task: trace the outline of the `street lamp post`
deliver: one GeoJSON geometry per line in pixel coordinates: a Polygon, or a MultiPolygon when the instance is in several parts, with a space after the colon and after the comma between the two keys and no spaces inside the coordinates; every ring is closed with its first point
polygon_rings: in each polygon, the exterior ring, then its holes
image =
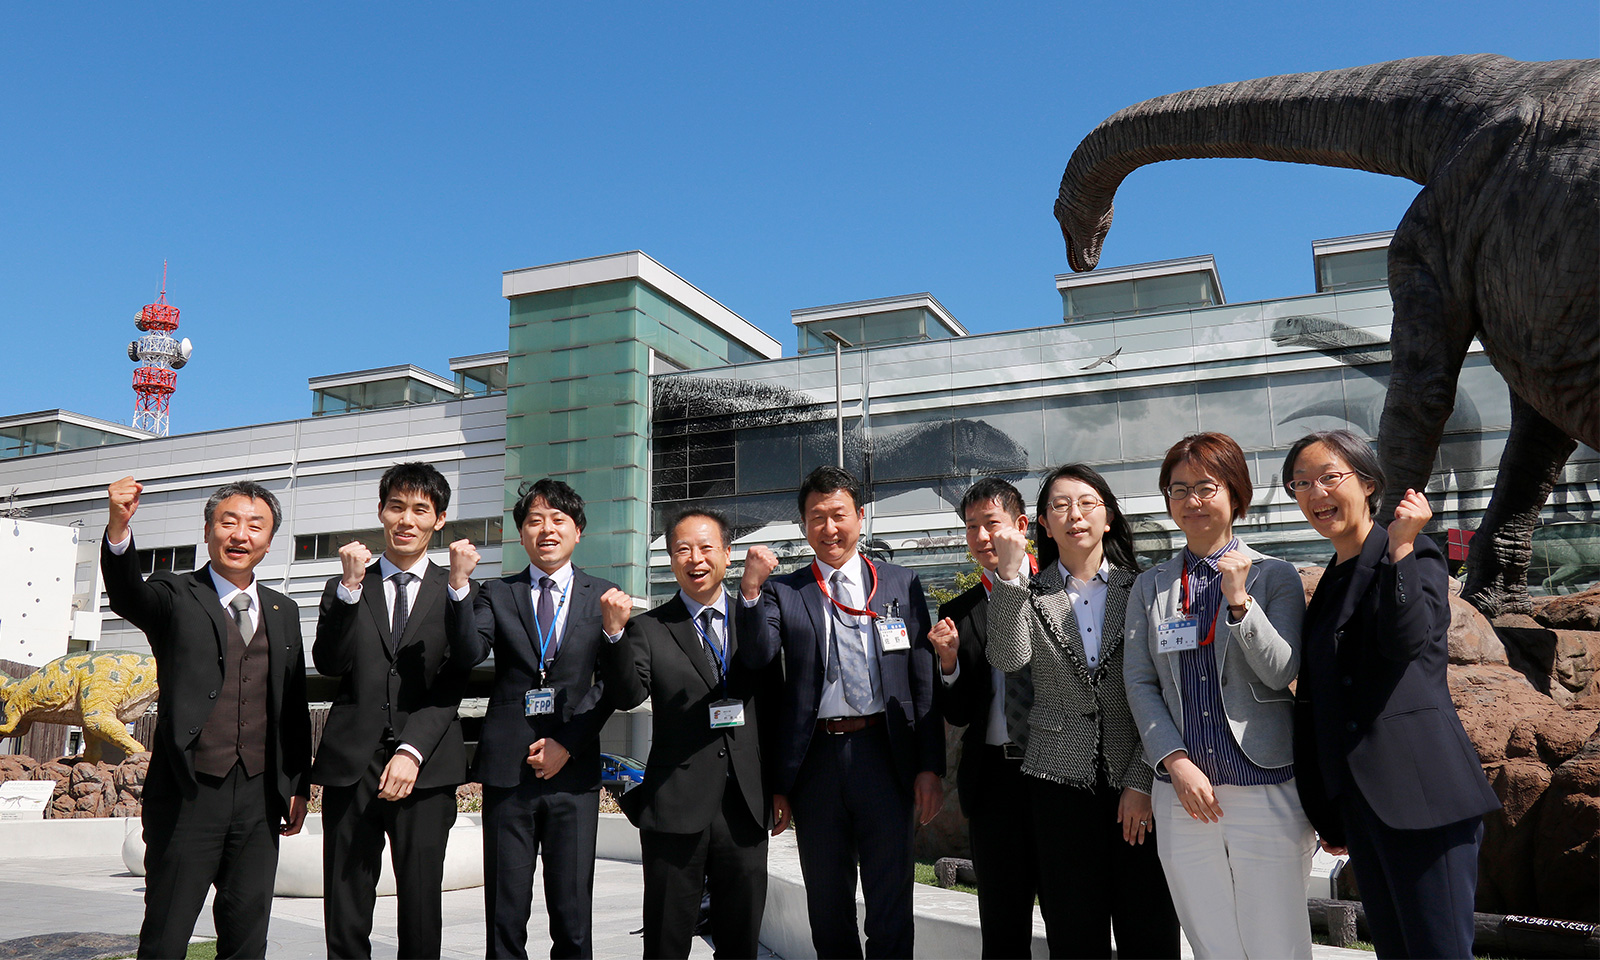
{"type": "Polygon", "coordinates": [[[823,329],[822,335],[833,342],[835,347],[835,375],[837,466],[841,469],[845,469],[842,400],[842,379],[841,374],[842,348],[854,346],[833,331],[823,329]]]}

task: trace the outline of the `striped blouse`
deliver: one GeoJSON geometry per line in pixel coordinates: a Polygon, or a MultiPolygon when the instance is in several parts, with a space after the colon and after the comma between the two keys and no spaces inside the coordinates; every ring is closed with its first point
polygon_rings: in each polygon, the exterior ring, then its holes
{"type": "MultiPolygon", "coordinates": [[[[1214,785],[1266,785],[1286,782],[1294,776],[1293,765],[1266,769],[1251,762],[1234,739],[1224,710],[1214,643],[1179,652],[1183,737],[1188,756],[1214,785]]],[[[1202,641],[1217,616],[1224,619],[1216,624],[1218,635],[1228,630],[1218,560],[1229,551],[1240,548],[1239,539],[1235,538],[1205,558],[1196,557],[1187,547],[1183,550],[1191,615],[1197,618],[1202,641]]],[[[1171,779],[1163,773],[1160,779],[1171,779]]]]}

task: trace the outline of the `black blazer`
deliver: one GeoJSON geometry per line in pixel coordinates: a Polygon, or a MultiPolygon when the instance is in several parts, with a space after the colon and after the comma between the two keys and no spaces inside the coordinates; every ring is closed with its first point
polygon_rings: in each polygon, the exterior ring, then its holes
{"type": "MultiPolygon", "coordinates": [[[[147,580],[141,578],[135,544],[131,541],[120,557],[102,543],[101,568],[111,609],[146,634],[157,663],[159,692],[157,721],[145,797],[146,802],[196,796],[197,786],[191,749],[214,706],[222,683],[227,639],[227,617],[207,565],[189,573],[155,573],[147,580]]],[[[304,659],[297,604],[258,581],[257,591],[269,645],[267,761],[281,816],[286,816],[292,796],[309,797],[310,722],[306,696],[304,659]]]]}
{"type": "MultiPolygon", "coordinates": [[[[682,595],[676,595],[666,603],[632,619],[622,640],[607,646],[601,661],[608,695],[618,709],[629,709],[651,698],[654,730],[643,782],[625,797],[638,807],[637,825],[642,829],[694,835],[706,829],[722,805],[730,764],[743,802],[758,825],[768,823],[769,795],[763,786],[757,693],[771,688],[772,668],[752,669],[736,659],[740,643],[735,617],[728,617],[728,660],[726,688],[717,680],[682,595]],[[745,705],[745,725],[713,730],[709,724],[709,704],[725,698],[741,700],[745,705]]],[[[727,610],[733,615],[740,601],[730,596],[727,610]]]]}
{"type": "Polygon", "coordinates": [[[365,774],[378,747],[410,743],[424,758],[415,786],[420,789],[458,785],[466,780],[466,757],[458,711],[471,667],[452,657],[446,630],[447,569],[429,562],[400,641],[395,643],[378,561],[368,566],[360,599],[352,604],[338,598],[339,575],[329,580],[322,595],[312,657],[319,674],[341,680],[311,770],[312,783],[335,786],[353,785],[365,774]],[[385,731],[391,731],[394,741],[384,744],[385,731]]]}
{"type": "Polygon", "coordinates": [[[980,583],[940,606],[937,614],[940,619],[949,618],[956,624],[959,640],[957,655],[959,675],[947,688],[940,682],[938,702],[944,720],[953,726],[965,728],[962,737],[962,761],[956,776],[961,813],[970,819],[984,811],[993,798],[980,778],[979,765],[966,759],[986,747],[989,714],[994,696],[1004,696],[1004,690],[996,691],[986,652],[988,639],[987,622],[989,603],[987,592],[980,583]]]}
{"type": "MultiPolygon", "coordinates": [[[[774,792],[786,795],[792,792],[815,729],[826,664],[829,614],[809,564],[794,572],[767,580],[759,602],[752,608],[735,599],[744,651],[751,665],[765,665],[782,652],[786,680],[780,710],[775,755],[772,759],[774,792]]],[[[889,563],[876,563],[880,582],[868,608],[882,615],[896,601],[913,643],[910,650],[878,653],[887,729],[895,764],[896,779],[908,795],[918,772],[945,773],[944,728],[934,704],[936,657],[926,637],[930,625],[921,582],[912,570],[889,563]]]]}
{"type": "MultiPolygon", "coordinates": [[[[1417,537],[1412,554],[1396,564],[1389,561],[1387,529],[1376,525],[1364,544],[1342,600],[1334,612],[1321,603],[1317,622],[1308,617],[1295,702],[1294,758],[1297,784],[1306,815],[1326,841],[1342,846],[1345,835],[1323,774],[1323,762],[1359,792],[1386,826],[1406,830],[1439,827],[1496,810],[1501,805],[1487,782],[1479,759],[1458,718],[1447,687],[1447,633],[1450,621],[1446,567],[1440,549],[1427,537],[1417,537]]],[[[1325,576],[1317,592],[1331,581],[1325,576]]]]}
{"type": "Polygon", "coordinates": [[[451,641],[466,664],[477,665],[494,652],[495,677],[473,765],[473,779],[490,786],[515,787],[525,779],[550,792],[598,791],[600,776],[599,732],[614,709],[605,699],[603,682],[596,676],[596,660],[604,639],[599,597],[616,585],[588,575],[575,566],[563,636],[545,683],[555,690],[555,713],[541,716],[525,716],[525,692],[538,686],[538,652],[536,620],[532,605],[530,567],[515,575],[479,583],[471,596],[460,601],[447,598],[451,641]],[[537,780],[527,762],[529,746],[542,738],[555,739],[572,756],[554,778],[537,780]]]}

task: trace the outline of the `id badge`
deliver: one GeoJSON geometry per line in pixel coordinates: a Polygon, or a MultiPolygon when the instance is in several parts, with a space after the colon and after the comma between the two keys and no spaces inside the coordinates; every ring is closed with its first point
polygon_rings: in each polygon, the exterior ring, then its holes
{"type": "Polygon", "coordinates": [[[526,690],[525,697],[525,716],[553,715],[555,711],[555,690],[548,688],[526,690]]]}
{"type": "Polygon", "coordinates": [[[744,716],[744,704],[741,700],[729,699],[713,702],[709,707],[710,717],[710,726],[714,729],[744,726],[745,721],[744,716]]]}
{"type": "Polygon", "coordinates": [[[1185,650],[1196,650],[1199,644],[1198,627],[1198,617],[1174,618],[1162,621],[1157,627],[1157,650],[1161,653],[1170,653],[1185,650]]]}
{"type": "Polygon", "coordinates": [[[910,646],[909,634],[904,620],[898,617],[891,616],[875,621],[881,648],[885,652],[893,652],[909,650],[910,646]]]}

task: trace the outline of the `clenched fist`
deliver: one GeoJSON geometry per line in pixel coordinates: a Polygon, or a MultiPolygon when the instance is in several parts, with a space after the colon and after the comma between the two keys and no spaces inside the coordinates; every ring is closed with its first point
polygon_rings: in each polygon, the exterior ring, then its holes
{"type": "Polygon", "coordinates": [[[1389,553],[1392,562],[1398,563],[1412,552],[1415,538],[1432,517],[1431,507],[1423,494],[1409,487],[1403,498],[1396,508],[1394,520],[1388,526],[1389,553]]]}
{"type": "Polygon", "coordinates": [[[118,543],[126,538],[128,526],[138,507],[142,485],[130,475],[111,483],[108,488],[109,514],[107,529],[107,542],[118,543]]]}
{"type": "Polygon", "coordinates": [[[740,589],[744,599],[753,601],[757,599],[764,583],[778,567],[778,559],[771,549],[761,544],[749,548],[746,555],[740,589]]]}
{"type": "Polygon", "coordinates": [[[339,553],[342,569],[341,583],[348,590],[353,591],[362,584],[367,567],[373,560],[371,552],[362,542],[353,541],[340,548],[339,553]]]}
{"type": "Polygon", "coordinates": [[[1252,565],[1250,558],[1240,550],[1232,550],[1219,557],[1217,565],[1221,579],[1221,591],[1227,603],[1233,607],[1244,606],[1248,598],[1246,586],[1248,575],[1252,565]]]}
{"type": "Polygon", "coordinates": [[[990,535],[998,560],[996,573],[1000,579],[1012,581],[1017,579],[1028,555],[1026,533],[1013,527],[1002,527],[990,535]]]}
{"type": "Polygon", "coordinates": [[[602,595],[600,602],[602,610],[602,628],[606,635],[615,636],[624,630],[631,616],[633,608],[632,598],[624,591],[619,588],[612,588],[602,595]]]}
{"type": "Polygon", "coordinates": [[[480,555],[469,539],[460,539],[449,544],[449,587],[458,592],[468,587],[470,576],[480,561],[480,555]]]}
{"type": "Polygon", "coordinates": [[[929,631],[928,638],[939,659],[941,672],[947,676],[954,672],[956,667],[959,638],[957,627],[951,619],[947,617],[939,620],[929,631]]]}

